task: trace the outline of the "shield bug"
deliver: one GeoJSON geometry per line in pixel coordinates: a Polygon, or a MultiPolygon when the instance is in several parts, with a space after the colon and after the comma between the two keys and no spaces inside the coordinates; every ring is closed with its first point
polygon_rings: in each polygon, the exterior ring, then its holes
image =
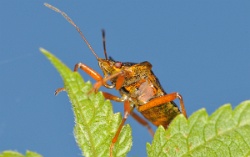
{"type": "MultiPolygon", "coordinates": [[[[118,138],[121,130],[125,122],[130,114],[136,121],[148,128],[149,133],[153,136],[153,131],[148,122],[144,118],[148,120],[152,123],[157,126],[161,125],[166,128],[167,128],[170,122],[178,115],[182,113],[186,118],[187,116],[182,96],[177,92],[167,94],[162,87],[158,79],[154,74],[152,70],[152,65],[147,61],[139,63],[125,62],[116,61],[107,55],[106,48],[105,33],[102,29],[103,45],[105,58],[100,58],[95,52],[79,28],[67,15],[67,14],[52,6],[48,4],[44,4],[49,8],[61,14],[70,23],[74,26],[97,60],[99,66],[103,72],[104,76],[101,75],[97,72],[88,66],[83,63],[79,63],[75,65],[74,70],[75,72],[80,68],[97,81],[94,85],[92,91],[96,91],[102,86],[110,89],[114,88],[119,91],[121,97],[116,96],[106,92],[102,92],[105,98],[115,101],[124,103],[124,115],[121,123],[110,145],[110,156],[112,156],[112,149],[118,138]],[[144,117],[142,118],[132,111],[135,107],[144,117]],[[178,98],[180,102],[181,112],[174,101],[174,100],[178,98]],[[109,80],[112,84],[107,84],[109,80]]],[[[60,88],[55,91],[55,95],[64,90],[64,88],[60,88]]]]}

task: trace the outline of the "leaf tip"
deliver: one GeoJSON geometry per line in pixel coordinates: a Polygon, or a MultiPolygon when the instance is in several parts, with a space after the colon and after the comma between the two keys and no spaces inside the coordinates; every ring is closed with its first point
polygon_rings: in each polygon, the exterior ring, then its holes
{"type": "Polygon", "coordinates": [[[39,48],[40,52],[44,53],[48,53],[49,52],[45,49],[41,47],[39,48]]]}
{"type": "Polygon", "coordinates": [[[43,48],[39,48],[40,52],[44,54],[44,55],[48,57],[51,56],[51,53],[47,50],[43,48]]]}

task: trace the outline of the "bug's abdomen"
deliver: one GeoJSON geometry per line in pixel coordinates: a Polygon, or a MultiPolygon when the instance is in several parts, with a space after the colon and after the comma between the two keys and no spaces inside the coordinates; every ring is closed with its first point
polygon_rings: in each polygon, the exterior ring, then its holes
{"type": "Polygon", "coordinates": [[[168,102],[170,103],[161,104],[163,105],[156,106],[147,110],[141,112],[143,116],[155,125],[157,126],[161,125],[165,128],[167,128],[169,124],[175,117],[181,113],[178,108],[174,103],[175,102],[168,102]]]}

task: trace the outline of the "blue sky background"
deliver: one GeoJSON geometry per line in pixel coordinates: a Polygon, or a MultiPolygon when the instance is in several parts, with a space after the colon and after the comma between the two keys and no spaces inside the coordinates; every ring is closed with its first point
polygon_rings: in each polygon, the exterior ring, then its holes
{"type": "MultiPolygon", "coordinates": [[[[47,2],[66,12],[76,23],[81,29],[99,56],[104,57],[101,36],[101,28],[106,29],[107,53],[117,60],[134,62],[151,61],[153,69],[167,93],[178,91],[183,95],[188,115],[201,108],[206,108],[209,114],[213,113],[221,104],[231,103],[234,107],[241,102],[250,98],[250,1],[244,1],[203,1],[150,1],[90,1],[68,1],[63,2],[47,0],[47,2]]],[[[81,61],[100,72],[95,59],[74,28],[60,15],[43,6],[44,1],[39,0],[33,1],[15,1],[1,0],[0,5],[0,105],[0,151],[10,149],[24,153],[27,149],[35,151],[47,157],[59,156],[64,157],[81,155],[73,136],[73,130],[74,122],[72,110],[66,93],[61,93],[57,96],[53,95],[55,89],[62,87],[63,83],[57,71],[39,51],[39,47],[43,47],[53,53],[72,69],[76,63],[81,61]]],[[[130,117],[128,123],[132,125],[134,139],[132,149],[128,156],[146,156],[146,143],[152,140],[146,129],[139,125],[130,117]]],[[[115,112],[123,111],[122,104],[114,103],[115,112]]],[[[90,80],[89,76],[81,72],[85,80],[90,80]]]]}

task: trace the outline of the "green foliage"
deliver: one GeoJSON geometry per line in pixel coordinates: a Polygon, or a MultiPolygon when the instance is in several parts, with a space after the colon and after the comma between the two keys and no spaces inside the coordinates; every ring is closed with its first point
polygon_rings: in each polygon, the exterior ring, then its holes
{"type": "MultiPolygon", "coordinates": [[[[64,82],[64,86],[68,94],[70,100],[72,104],[73,110],[75,117],[75,125],[74,132],[76,140],[79,146],[82,151],[84,156],[89,157],[100,157],[109,156],[109,148],[113,137],[121,121],[121,117],[120,113],[114,114],[112,110],[112,106],[109,100],[105,100],[101,92],[96,93],[88,93],[92,88],[90,82],[85,83],[81,77],[78,72],[73,72],[54,56],[44,49],[40,49],[43,54],[48,58],[58,71],[62,77],[64,82]]],[[[114,147],[113,152],[113,156],[118,156],[120,157],[125,156],[130,149],[132,144],[131,129],[129,125],[125,125],[122,130],[117,142],[114,147]]]]}
{"type": "Polygon", "coordinates": [[[28,151],[27,150],[25,155],[20,154],[19,152],[13,151],[5,151],[1,153],[0,156],[1,157],[43,157],[41,155],[34,152],[28,151]]]}
{"type": "Polygon", "coordinates": [[[209,117],[207,113],[204,108],[200,110],[191,115],[187,121],[183,115],[177,116],[166,131],[163,127],[159,127],[156,132],[154,139],[151,146],[148,142],[147,145],[147,151],[149,157],[154,157],[158,156],[162,157],[167,156],[180,156],[185,157],[192,156],[227,157],[231,156],[234,157],[250,156],[250,101],[244,101],[233,110],[229,104],[224,105],[217,110],[209,117]]]}

